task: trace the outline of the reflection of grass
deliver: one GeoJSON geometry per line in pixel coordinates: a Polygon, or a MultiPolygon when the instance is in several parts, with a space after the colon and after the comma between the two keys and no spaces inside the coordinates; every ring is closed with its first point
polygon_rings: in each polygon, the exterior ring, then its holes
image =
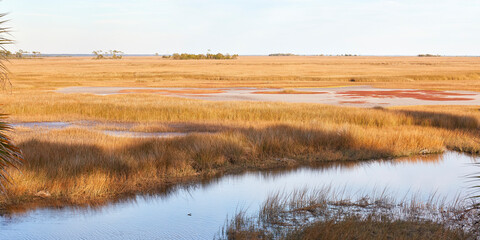
{"type": "Polygon", "coordinates": [[[281,194],[277,193],[270,196],[263,204],[257,216],[248,216],[242,211],[228,221],[220,234],[220,239],[474,239],[480,236],[479,221],[479,211],[467,211],[468,205],[461,202],[446,204],[431,198],[429,202],[423,203],[407,200],[400,201],[394,200],[384,193],[376,197],[361,196],[356,198],[346,196],[327,188],[311,191],[304,190],[281,194]]]}

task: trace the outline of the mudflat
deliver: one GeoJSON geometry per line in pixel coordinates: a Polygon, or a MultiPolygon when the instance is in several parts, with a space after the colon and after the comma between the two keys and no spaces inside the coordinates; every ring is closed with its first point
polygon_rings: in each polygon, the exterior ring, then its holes
{"type": "Polygon", "coordinates": [[[305,103],[314,103],[334,105],[341,105],[363,107],[371,107],[380,106],[384,107],[393,106],[436,105],[476,105],[480,104],[480,94],[476,92],[466,91],[447,91],[427,90],[405,89],[384,89],[367,86],[349,86],[345,87],[317,88],[295,88],[286,90],[282,90],[270,88],[199,88],[143,88],[121,87],[72,87],[62,88],[56,91],[60,93],[83,93],[101,95],[128,94],[137,94],[146,93],[205,100],[220,101],[251,101],[274,102],[305,103]]]}

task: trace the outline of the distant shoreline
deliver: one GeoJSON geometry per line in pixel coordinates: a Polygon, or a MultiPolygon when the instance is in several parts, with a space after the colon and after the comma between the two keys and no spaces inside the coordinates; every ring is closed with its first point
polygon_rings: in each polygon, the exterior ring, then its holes
{"type": "MultiPolygon", "coordinates": [[[[330,55],[324,54],[326,55],[310,54],[298,54],[290,56],[280,56],[283,57],[418,57],[418,55],[364,55],[350,56],[334,55],[330,55]]],[[[41,57],[94,57],[94,54],[65,54],[41,54],[40,58],[41,57]]],[[[160,57],[164,55],[169,55],[167,54],[160,54],[157,56],[154,54],[124,54],[123,57],[160,57]]],[[[479,55],[442,55],[437,57],[480,57],[479,55]]],[[[270,56],[267,54],[263,55],[249,54],[244,54],[246,55],[239,54],[240,57],[255,57],[253,56],[265,57],[270,56]]],[[[276,57],[275,55],[271,57],[276,57]]]]}

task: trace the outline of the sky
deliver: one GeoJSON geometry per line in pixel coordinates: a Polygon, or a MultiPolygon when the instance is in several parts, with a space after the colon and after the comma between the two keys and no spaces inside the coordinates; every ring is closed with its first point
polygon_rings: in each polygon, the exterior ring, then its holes
{"type": "Polygon", "coordinates": [[[403,55],[414,55],[425,53],[447,55],[480,55],[480,0],[2,0],[0,4],[0,12],[7,12],[8,25],[16,42],[9,50],[19,49],[55,54],[61,53],[78,54],[90,53],[94,50],[120,50],[128,54],[206,53],[209,48],[213,52],[247,55],[261,55],[273,53],[316,54],[403,55]]]}

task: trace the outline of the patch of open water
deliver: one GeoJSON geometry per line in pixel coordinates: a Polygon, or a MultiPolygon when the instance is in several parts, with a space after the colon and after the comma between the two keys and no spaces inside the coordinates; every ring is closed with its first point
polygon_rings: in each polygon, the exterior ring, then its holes
{"type": "Polygon", "coordinates": [[[39,209],[19,215],[0,216],[0,239],[212,239],[225,222],[227,216],[233,216],[237,210],[248,208],[246,213],[255,213],[269,194],[279,191],[290,191],[307,187],[312,188],[327,186],[349,193],[367,194],[387,189],[392,196],[401,199],[410,193],[415,194],[424,201],[433,193],[440,196],[449,196],[452,200],[456,195],[466,196],[472,184],[466,177],[479,172],[479,168],[472,164],[480,159],[455,152],[448,152],[442,155],[422,157],[416,157],[387,161],[371,161],[340,164],[332,164],[316,167],[304,167],[293,169],[262,172],[251,172],[235,175],[229,175],[199,183],[189,188],[176,187],[167,193],[150,196],[138,196],[132,199],[110,204],[97,209],[83,208],[39,209]]]}
{"type": "MultiPolygon", "coordinates": [[[[14,123],[10,125],[15,128],[21,127],[24,128],[39,129],[43,130],[58,129],[63,129],[69,127],[77,127],[81,128],[90,129],[94,128],[99,123],[91,122],[82,122],[78,123],[64,122],[26,122],[22,123],[14,123]]],[[[106,135],[118,137],[139,138],[161,138],[180,137],[188,135],[188,133],[180,132],[137,132],[133,131],[113,130],[98,130],[106,135]]],[[[113,126],[128,126],[128,124],[113,124],[113,126]]]]}
{"type": "Polygon", "coordinates": [[[22,123],[14,123],[10,125],[15,128],[19,127],[30,128],[40,128],[59,129],[65,128],[71,126],[72,126],[72,124],[68,122],[26,122],[22,123]]]}

